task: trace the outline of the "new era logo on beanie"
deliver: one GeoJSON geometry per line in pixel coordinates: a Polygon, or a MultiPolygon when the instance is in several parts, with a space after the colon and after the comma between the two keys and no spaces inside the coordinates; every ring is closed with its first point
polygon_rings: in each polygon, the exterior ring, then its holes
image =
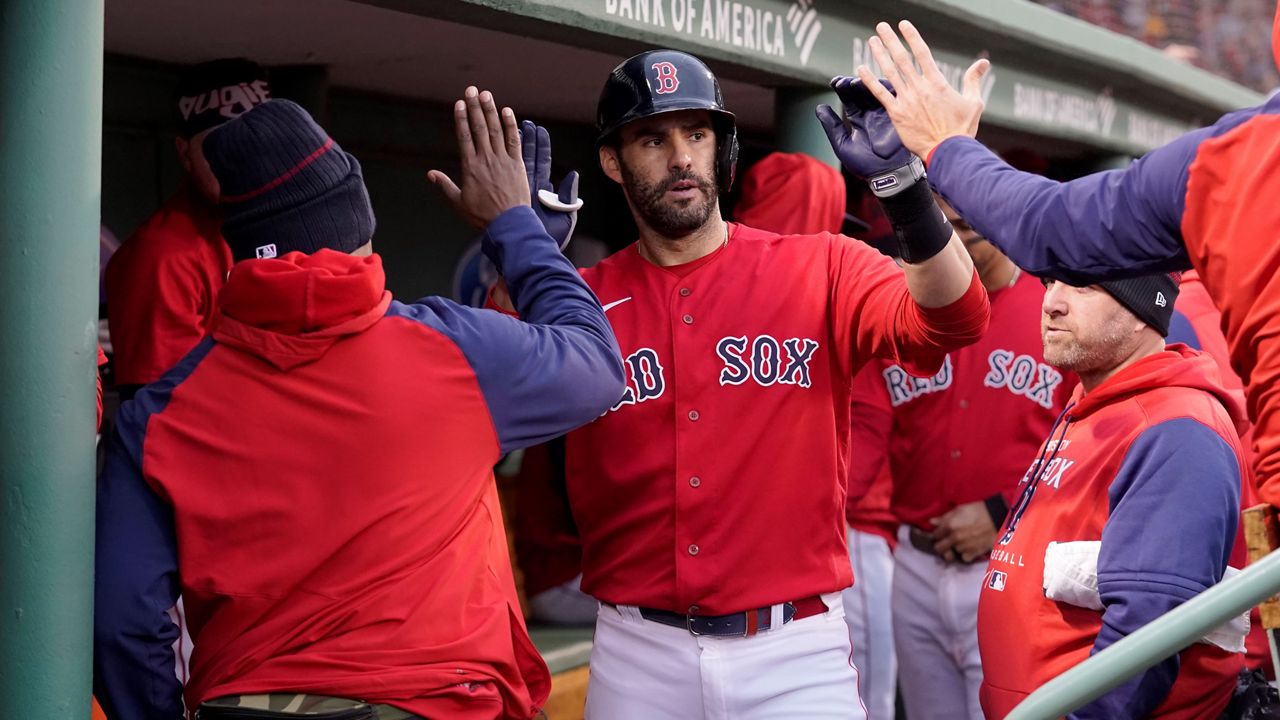
{"type": "Polygon", "coordinates": [[[203,142],[203,152],[220,187],[223,220],[222,233],[236,260],[273,257],[299,251],[309,254],[324,248],[350,253],[370,241],[376,225],[359,163],[334,142],[303,108],[289,101],[276,99],[264,103],[207,134],[203,142]]]}
{"type": "Polygon", "coordinates": [[[1168,274],[1161,273],[1120,280],[1105,281],[1098,284],[1140,319],[1158,331],[1163,337],[1168,335],[1169,326],[1174,310],[1173,306],[1179,292],[1180,274],[1176,273],[1168,274]]]}
{"type": "Polygon", "coordinates": [[[228,121],[270,99],[270,89],[264,69],[256,63],[242,58],[230,58],[210,61],[193,66],[182,74],[177,89],[177,107],[179,115],[179,133],[186,139],[203,131],[228,121]]]}

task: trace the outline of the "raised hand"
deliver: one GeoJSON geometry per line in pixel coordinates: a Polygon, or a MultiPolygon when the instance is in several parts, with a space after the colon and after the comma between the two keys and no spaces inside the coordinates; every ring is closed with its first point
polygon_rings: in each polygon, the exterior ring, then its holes
{"type": "Polygon", "coordinates": [[[927,45],[918,31],[909,21],[902,21],[899,25],[906,47],[889,24],[882,22],[876,26],[877,36],[870,39],[868,44],[872,54],[894,91],[882,86],[864,64],[855,71],[867,88],[884,107],[893,123],[902,142],[910,151],[924,160],[939,143],[950,137],[961,136],[975,137],[984,107],[981,92],[982,79],[991,67],[989,61],[980,58],[964,72],[961,92],[951,87],[935,62],[927,45]]]}
{"type": "Polygon", "coordinates": [[[526,120],[521,123],[522,156],[529,185],[537,201],[531,204],[550,236],[557,241],[559,248],[563,251],[570,241],[577,219],[577,212],[584,203],[578,196],[579,174],[571,170],[556,189],[551,182],[551,148],[549,134],[546,129],[526,120]]]}
{"type": "MultiPolygon", "coordinates": [[[[819,105],[817,115],[837,156],[846,169],[861,179],[870,181],[874,191],[891,190],[892,186],[876,187],[894,182],[892,173],[912,164],[914,157],[901,141],[886,111],[861,80],[839,75],[830,82],[843,104],[843,114],[838,114],[828,105],[819,105]]],[[[885,89],[892,94],[893,87],[886,85],[885,89]]],[[[878,86],[883,81],[872,81],[878,86]]]]}
{"type": "Polygon", "coordinates": [[[467,222],[478,228],[483,228],[504,212],[516,206],[529,206],[531,195],[521,151],[521,142],[514,111],[504,107],[500,114],[491,93],[472,86],[465,89],[463,98],[454,104],[455,128],[461,161],[461,187],[442,171],[430,170],[427,178],[439,188],[446,199],[467,222]]]}

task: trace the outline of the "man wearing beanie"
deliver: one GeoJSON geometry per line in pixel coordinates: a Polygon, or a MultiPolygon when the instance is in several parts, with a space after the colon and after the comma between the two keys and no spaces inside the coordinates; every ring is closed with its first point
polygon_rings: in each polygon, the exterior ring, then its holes
{"type": "Polygon", "coordinates": [[[202,140],[214,128],[268,99],[270,92],[263,69],[252,61],[238,58],[215,60],[190,67],[180,78],[175,100],[178,118],[177,154],[186,175],[178,190],[113,255],[105,275],[107,307],[114,355],[114,373],[125,400],[139,388],[158,379],[209,332],[216,309],[216,299],[233,262],[219,232],[218,185],[201,153],[202,140]]]}
{"type": "MultiPolygon", "coordinates": [[[[978,631],[984,678],[980,696],[986,717],[999,720],[1039,686],[1223,579],[1236,537],[1242,481],[1249,476],[1237,430],[1245,415],[1237,395],[1225,389],[1213,358],[1180,345],[1164,345],[1179,287],[1176,279],[1163,273],[1083,287],[1048,280],[1042,308],[1041,328],[1046,362],[1079,375],[1080,384],[1020,483],[1021,493],[998,534],[979,602],[978,631]]],[[[1069,715],[1073,720],[1112,718],[1198,719],[1218,716],[1230,700],[1243,660],[1243,629],[1234,636],[1198,642],[1069,715]]]]}
{"type": "Polygon", "coordinates": [[[504,274],[526,322],[433,297],[404,305],[387,293],[381,259],[370,248],[375,223],[359,166],[299,107],[282,99],[266,102],[210,133],[202,148],[220,188],[225,237],[237,260],[219,300],[211,334],[162,377],[121,408],[98,498],[95,617],[95,693],[112,720],[181,718],[184,689],[174,680],[169,645],[176,631],[165,610],[180,592],[185,599],[195,646],[184,702],[204,720],[283,717],[517,719],[531,718],[549,695],[549,674],[522,624],[491,467],[502,454],[564,433],[604,413],[623,391],[621,358],[601,307],[529,207],[530,195],[513,115],[470,88],[455,110],[463,161],[459,204],[486,229],[483,249],[504,274]]]}

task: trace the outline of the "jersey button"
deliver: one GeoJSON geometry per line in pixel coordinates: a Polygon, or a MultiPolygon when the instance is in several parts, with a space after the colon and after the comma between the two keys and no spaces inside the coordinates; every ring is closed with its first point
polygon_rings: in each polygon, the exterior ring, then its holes
{"type": "Polygon", "coordinates": [[[688,553],[692,556],[696,556],[700,551],[700,547],[696,544],[690,544],[688,548],[688,553]]]}
{"type": "Polygon", "coordinates": [[[698,411],[692,410],[688,413],[688,417],[690,421],[696,421],[700,418],[698,411]]]}
{"type": "Polygon", "coordinates": [[[969,406],[969,402],[967,399],[963,399],[958,402],[960,409],[967,409],[969,406]]]}
{"type": "Polygon", "coordinates": [[[685,324],[693,324],[693,318],[690,314],[686,314],[681,318],[685,324]]]}
{"type": "Polygon", "coordinates": [[[686,287],[679,290],[679,294],[683,297],[687,297],[691,294],[691,290],[686,287]]]}
{"type": "Polygon", "coordinates": [[[689,485],[694,488],[700,487],[701,481],[699,477],[694,476],[689,479],[689,485]]]}
{"type": "Polygon", "coordinates": [[[961,451],[957,449],[951,451],[950,455],[952,459],[959,459],[961,456],[961,451]]]}
{"type": "Polygon", "coordinates": [[[692,615],[696,615],[700,611],[700,607],[696,604],[692,604],[687,610],[687,614],[692,615]]]}

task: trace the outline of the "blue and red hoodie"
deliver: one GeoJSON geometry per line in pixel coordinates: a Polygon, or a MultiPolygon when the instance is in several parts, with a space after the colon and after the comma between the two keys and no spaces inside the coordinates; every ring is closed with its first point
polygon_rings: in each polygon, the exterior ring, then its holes
{"type": "MultiPolygon", "coordinates": [[[[1280,271],[1280,244],[1275,241],[1280,215],[1280,93],[1273,93],[1262,105],[1228,113],[1211,126],[1193,131],[1151,152],[1125,169],[1099,173],[1062,184],[1013,169],[973,139],[958,137],[941,142],[928,157],[929,183],[969,222],[1020,266],[1037,275],[1085,285],[1102,279],[1195,268],[1221,314],[1232,366],[1246,385],[1249,416],[1255,423],[1256,472],[1262,500],[1280,506],[1280,271]]],[[[1273,30],[1273,50],[1280,65],[1280,12],[1273,30]]]]}
{"type": "Polygon", "coordinates": [[[516,597],[492,467],[504,452],[562,434],[604,413],[623,393],[622,359],[598,301],[526,207],[500,215],[489,227],[485,250],[503,271],[524,321],[433,297],[402,305],[386,291],[381,259],[328,252],[238,263],[223,290],[213,333],[169,372],[122,407],[98,498],[95,618],[95,693],[112,720],[181,718],[183,706],[170,646],[178,630],[165,612],[182,593],[195,647],[185,696],[188,708],[222,695],[299,691],[389,704],[425,717],[529,719],[548,697],[550,675],[526,633],[516,597]]]}
{"type": "MultiPolygon", "coordinates": [[[[986,717],[999,720],[1041,685],[1220,581],[1236,540],[1244,456],[1236,431],[1244,413],[1239,401],[1223,388],[1215,362],[1209,357],[1178,344],[1131,364],[1086,394],[1080,385],[1022,482],[1022,492],[1000,533],[992,553],[979,604],[978,633],[984,676],[980,697],[986,717]],[[1050,542],[1101,541],[1097,573],[1102,612],[1047,599],[1043,587],[1045,550],[1050,542]]],[[[1131,718],[1198,720],[1219,716],[1232,695],[1244,657],[1207,644],[1194,644],[1069,715],[1072,720],[1131,718]]]]}

